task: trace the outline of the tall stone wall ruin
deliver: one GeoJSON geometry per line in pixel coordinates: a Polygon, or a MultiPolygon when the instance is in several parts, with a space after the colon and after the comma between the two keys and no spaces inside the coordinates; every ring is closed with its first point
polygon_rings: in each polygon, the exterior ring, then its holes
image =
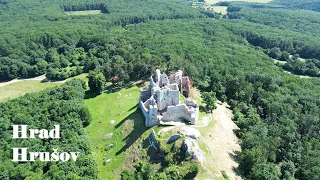
{"type": "Polygon", "coordinates": [[[192,101],[186,101],[182,104],[179,102],[180,92],[187,97],[189,97],[191,84],[188,76],[183,76],[183,72],[179,70],[179,71],[174,74],[170,74],[169,77],[165,74],[161,74],[160,70],[157,69],[155,75],[150,77],[150,83],[149,88],[145,88],[141,89],[141,95],[139,103],[139,107],[145,117],[145,123],[148,128],[157,124],[161,121],[166,122],[177,122],[186,121],[194,125],[198,117],[198,113],[199,109],[196,103],[192,101]]]}

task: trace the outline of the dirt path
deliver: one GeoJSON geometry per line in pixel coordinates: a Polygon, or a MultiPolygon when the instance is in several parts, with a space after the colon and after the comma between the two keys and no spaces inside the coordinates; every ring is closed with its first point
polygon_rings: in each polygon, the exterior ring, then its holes
{"type": "Polygon", "coordinates": [[[18,82],[31,80],[42,81],[57,83],[62,83],[66,82],[66,80],[60,81],[46,80],[46,76],[44,75],[40,75],[42,76],[33,77],[35,78],[20,79],[16,79],[6,82],[4,82],[0,83],[0,87],[1,87],[14,83],[18,82]]]}
{"type": "Polygon", "coordinates": [[[238,163],[234,161],[235,153],[241,151],[240,145],[238,144],[238,140],[233,131],[239,128],[236,125],[232,120],[232,110],[228,109],[226,104],[220,105],[222,104],[217,104],[217,108],[212,113],[213,118],[216,120],[216,124],[209,130],[203,136],[205,142],[208,148],[212,155],[213,160],[220,171],[224,170],[230,179],[243,179],[235,172],[238,166],[238,163]]]}
{"type": "Polygon", "coordinates": [[[45,75],[42,75],[37,77],[25,79],[16,79],[6,82],[4,82],[0,83],[0,87],[2,87],[13,83],[22,81],[31,80],[37,80],[42,81],[42,80],[46,79],[45,75]]]}
{"type": "MultiPolygon", "coordinates": [[[[204,116],[199,124],[192,126],[194,128],[208,128],[201,136],[198,141],[199,143],[203,142],[205,146],[205,153],[206,159],[201,163],[204,170],[203,174],[196,179],[223,179],[220,171],[224,170],[229,177],[230,180],[237,180],[242,179],[237,173],[238,163],[235,161],[236,153],[241,151],[241,147],[238,143],[238,139],[235,135],[233,131],[239,129],[236,124],[232,121],[232,111],[228,109],[227,104],[216,104],[218,108],[214,110],[210,116],[204,116]],[[213,118],[216,121],[214,126],[210,127],[209,124],[213,118]],[[218,172],[214,171],[211,170],[218,170],[218,172]]],[[[171,134],[179,132],[174,129],[180,129],[187,125],[182,126],[177,126],[167,127],[160,130],[158,134],[167,133],[171,134]]]]}

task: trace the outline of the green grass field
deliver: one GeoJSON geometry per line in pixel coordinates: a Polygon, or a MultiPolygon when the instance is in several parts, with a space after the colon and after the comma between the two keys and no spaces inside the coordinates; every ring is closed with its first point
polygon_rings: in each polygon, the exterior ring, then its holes
{"type": "Polygon", "coordinates": [[[86,82],[89,80],[87,78],[88,74],[89,73],[83,73],[81,74],[67,79],[67,81],[68,81],[72,79],[77,78],[82,80],[86,82]]]}
{"type": "MultiPolygon", "coordinates": [[[[29,81],[25,81],[15,82],[11,84],[6,85],[2,87],[0,87],[0,102],[3,101],[5,101],[25,95],[27,93],[38,92],[47,88],[49,88],[57,86],[62,84],[65,82],[43,82],[36,80],[27,80],[29,81]]],[[[70,78],[67,79],[67,81],[74,78],[78,78],[83,80],[87,82],[87,78],[85,77],[89,74],[85,73],[74,77],[70,78]]]]}
{"type": "Polygon", "coordinates": [[[225,6],[210,6],[213,10],[215,12],[220,13],[224,15],[227,14],[227,7],[225,6]]]}
{"type": "Polygon", "coordinates": [[[271,59],[275,62],[273,63],[278,63],[282,65],[288,63],[286,61],[282,61],[275,59],[271,59]]]}
{"type": "MultiPolygon", "coordinates": [[[[211,5],[219,2],[221,2],[221,0],[205,0],[205,5],[203,6],[207,7],[211,7],[212,8],[214,12],[220,13],[224,15],[227,14],[227,7],[225,6],[213,6],[211,5]]],[[[239,1],[250,2],[263,3],[267,3],[271,1],[272,0],[227,0],[230,1],[239,1]]]]}
{"type": "Polygon", "coordinates": [[[125,155],[126,149],[130,147],[137,139],[141,137],[142,133],[146,130],[144,126],[144,120],[143,116],[136,107],[140,94],[139,87],[134,87],[127,89],[123,89],[120,91],[108,94],[104,92],[101,95],[91,98],[85,100],[85,106],[87,106],[92,117],[92,122],[85,130],[91,142],[91,149],[98,165],[100,179],[117,179],[125,160],[125,155]],[[109,133],[114,133],[110,139],[104,141],[103,137],[109,133]],[[110,163],[103,163],[108,159],[112,159],[110,163]],[[115,121],[114,124],[110,124],[111,119],[115,121]]]}
{"type": "Polygon", "coordinates": [[[53,87],[64,83],[54,83],[48,82],[44,83],[40,81],[34,80],[30,81],[23,81],[10,84],[7,85],[0,88],[0,101],[6,101],[17,97],[22,96],[27,93],[37,92],[43,90],[47,88],[53,87]]]}
{"type": "Polygon", "coordinates": [[[100,11],[102,10],[88,10],[86,11],[72,11],[66,12],[66,14],[71,15],[91,15],[104,14],[100,11]]]}

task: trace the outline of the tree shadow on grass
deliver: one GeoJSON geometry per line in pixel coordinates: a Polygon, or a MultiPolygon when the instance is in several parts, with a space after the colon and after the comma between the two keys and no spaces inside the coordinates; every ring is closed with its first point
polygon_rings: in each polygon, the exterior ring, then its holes
{"type": "Polygon", "coordinates": [[[145,85],[145,81],[142,81],[135,84],[135,85],[140,88],[144,87],[145,85]]]}
{"type": "Polygon", "coordinates": [[[85,95],[84,99],[89,99],[94,98],[100,94],[93,93],[92,91],[88,90],[85,91],[85,95]]]}
{"type": "Polygon", "coordinates": [[[239,138],[241,138],[241,133],[240,129],[233,129],[233,133],[239,138]]]}
{"type": "MultiPolygon", "coordinates": [[[[239,163],[240,161],[240,153],[242,152],[238,151],[233,151],[233,153],[229,153],[229,155],[235,162],[239,163]]],[[[243,178],[244,176],[240,168],[238,167],[232,167],[233,172],[238,176],[239,176],[243,178]]]]}
{"type": "Polygon", "coordinates": [[[147,129],[145,126],[144,121],[144,117],[142,113],[141,113],[139,109],[135,109],[137,110],[135,111],[118,123],[115,127],[117,128],[119,127],[127,121],[133,121],[133,130],[125,137],[124,137],[122,141],[125,141],[126,143],[120,150],[116,152],[116,155],[119,155],[125,151],[138,140],[141,136],[147,129]]]}
{"type": "Polygon", "coordinates": [[[128,116],[120,121],[119,123],[115,125],[115,128],[118,128],[128,120],[133,120],[129,118],[131,117],[130,116],[136,113],[139,113],[142,115],[141,120],[142,122],[143,120],[142,124],[144,125],[144,119],[145,119],[141,112],[139,110],[138,108],[137,110],[137,104],[135,105],[128,110],[128,112],[132,110],[136,109],[136,111],[132,113],[128,116]]]}
{"type": "Polygon", "coordinates": [[[136,104],[136,105],[129,109],[128,112],[138,107],[138,104],[136,104]]]}
{"type": "Polygon", "coordinates": [[[157,149],[155,149],[151,146],[148,138],[147,137],[144,141],[144,143],[148,145],[147,148],[148,146],[147,154],[149,158],[149,162],[152,164],[162,163],[161,162],[163,161],[163,157],[158,156],[161,154],[161,150],[159,149],[155,150],[157,149]]]}
{"type": "Polygon", "coordinates": [[[233,151],[233,153],[228,153],[231,158],[236,162],[239,162],[240,158],[240,151],[233,151]]]}

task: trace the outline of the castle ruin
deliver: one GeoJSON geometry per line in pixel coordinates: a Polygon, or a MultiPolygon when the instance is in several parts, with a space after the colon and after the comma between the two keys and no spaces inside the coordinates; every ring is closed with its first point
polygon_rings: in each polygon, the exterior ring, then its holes
{"type": "Polygon", "coordinates": [[[174,74],[170,74],[169,77],[165,74],[161,74],[160,70],[157,68],[155,75],[150,77],[150,83],[149,88],[142,88],[139,103],[139,107],[144,115],[145,117],[145,123],[146,127],[151,127],[158,124],[164,124],[172,122],[186,122],[194,125],[198,118],[199,108],[195,102],[191,100],[187,100],[183,103],[179,103],[180,92],[187,98],[190,96],[191,83],[188,76],[183,76],[183,72],[180,70],[174,74]]]}

